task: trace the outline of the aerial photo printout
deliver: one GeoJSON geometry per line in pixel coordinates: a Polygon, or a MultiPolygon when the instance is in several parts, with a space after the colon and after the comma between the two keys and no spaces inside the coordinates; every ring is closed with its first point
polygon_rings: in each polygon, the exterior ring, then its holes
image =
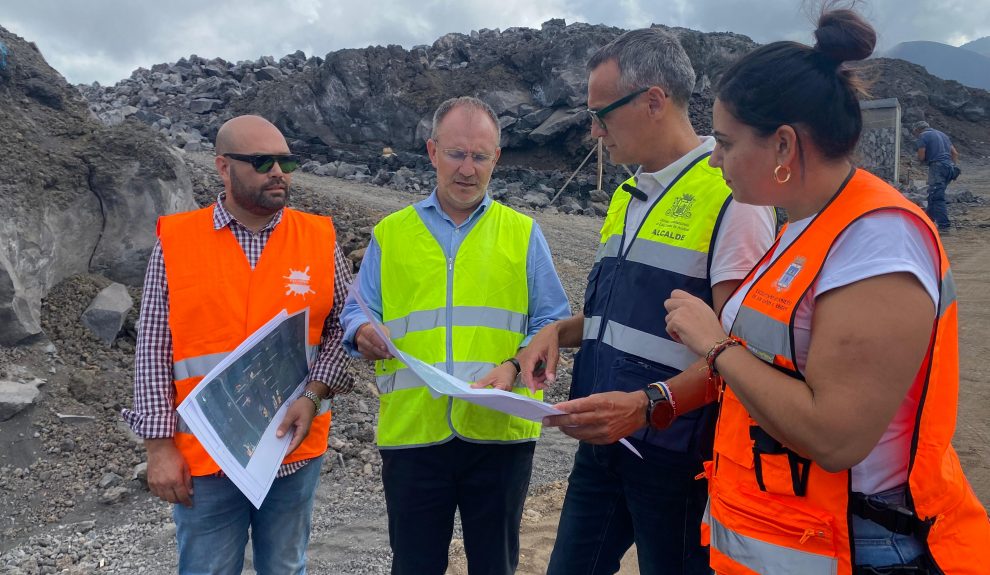
{"type": "Polygon", "coordinates": [[[247,466],[259,442],[278,410],[308,373],[305,344],[306,314],[297,314],[290,317],[219,374],[198,393],[197,401],[204,416],[228,450],[243,467],[247,466]]]}

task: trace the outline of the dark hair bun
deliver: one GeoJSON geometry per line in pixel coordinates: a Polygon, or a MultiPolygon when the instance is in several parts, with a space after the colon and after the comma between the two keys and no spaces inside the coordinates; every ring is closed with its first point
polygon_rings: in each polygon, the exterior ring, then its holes
{"type": "Polygon", "coordinates": [[[855,11],[845,9],[823,12],[818,22],[818,27],[814,33],[816,40],[815,49],[820,52],[834,62],[836,66],[847,61],[863,60],[872,54],[877,40],[876,33],[872,26],[859,16],[855,11]]]}

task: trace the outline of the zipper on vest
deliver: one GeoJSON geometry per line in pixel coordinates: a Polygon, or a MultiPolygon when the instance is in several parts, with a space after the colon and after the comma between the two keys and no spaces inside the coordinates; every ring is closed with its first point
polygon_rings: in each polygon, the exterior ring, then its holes
{"type": "Polygon", "coordinates": [[[772,510],[762,509],[758,510],[737,500],[718,497],[718,504],[732,512],[741,516],[748,522],[766,526],[770,533],[776,533],[795,538],[799,545],[806,546],[810,540],[813,546],[830,545],[833,540],[832,527],[823,519],[810,515],[802,510],[787,506],[789,511],[796,512],[802,516],[799,522],[804,525],[797,525],[774,516],[772,510]]]}
{"type": "Polygon", "coordinates": [[[446,341],[446,358],[447,372],[453,376],[454,371],[453,348],[452,343],[453,335],[452,331],[453,327],[453,304],[453,287],[454,273],[453,275],[455,257],[448,257],[446,306],[445,314],[446,318],[445,325],[446,333],[445,337],[446,341]]]}

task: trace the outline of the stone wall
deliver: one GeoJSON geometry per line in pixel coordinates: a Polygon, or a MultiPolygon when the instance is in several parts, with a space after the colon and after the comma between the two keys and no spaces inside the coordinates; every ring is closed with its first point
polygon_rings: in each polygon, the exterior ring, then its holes
{"type": "Polygon", "coordinates": [[[854,155],[855,160],[859,166],[888,181],[897,183],[899,172],[901,109],[897,98],[889,98],[880,100],[862,101],[861,106],[863,117],[863,131],[854,155]]]}

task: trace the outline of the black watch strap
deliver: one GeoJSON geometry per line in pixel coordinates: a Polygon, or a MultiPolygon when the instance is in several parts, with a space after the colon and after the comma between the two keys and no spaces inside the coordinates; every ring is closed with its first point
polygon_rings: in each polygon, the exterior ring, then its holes
{"type": "Polygon", "coordinates": [[[650,425],[653,410],[657,402],[664,400],[665,398],[662,391],[655,386],[650,385],[643,389],[648,399],[645,416],[647,425],[650,425]]]}
{"type": "Polygon", "coordinates": [[[517,377],[521,372],[521,366],[518,360],[514,357],[510,357],[501,363],[511,363],[515,368],[517,377]]]}

